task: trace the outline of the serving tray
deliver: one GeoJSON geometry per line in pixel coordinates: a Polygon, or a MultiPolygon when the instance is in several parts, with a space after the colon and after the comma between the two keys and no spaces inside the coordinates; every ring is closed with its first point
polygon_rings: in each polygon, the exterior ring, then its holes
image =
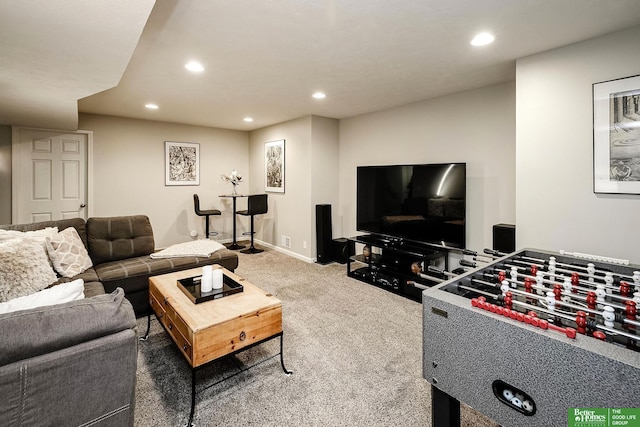
{"type": "Polygon", "coordinates": [[[190,299],[194,303],[196,304],[211,300],[220,298],[241,292],[243,292],[243,286],[227,275],[223,275],[223,287],[220,289],[214,289],[210,292],[201,292],[201,280],[202,276],[196,276],[178,280],[177,285],[190,299]]]}

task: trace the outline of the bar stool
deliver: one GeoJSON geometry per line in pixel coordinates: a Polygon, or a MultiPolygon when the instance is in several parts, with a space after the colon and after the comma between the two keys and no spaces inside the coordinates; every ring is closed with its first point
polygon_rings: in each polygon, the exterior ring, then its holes
{"type": "Polygon", "coordinates": [[[250,247],[241,251],[242,253],[253,254],[263,252],[263,249],[257,249],[254,245],[254,216],[260,214],[265,214],[268,210],[268,194],[260,194],[258,195],[249,195],[247,202],[247,209],[235,212],[239,215],[250,216],[251,218],[251,242],[250,247]]]}
{"type": "MultiPolygon", "coordinates": [[[[213,215],[221,215],[221,211],[216,209],[206,210],[200,210],[200,203],[198,194],[193,194],[195,213],[199,216],[205,216],[206,223],[205,232],[205,239],[209,239],[210,235],[209,228],[210,226],[209,221],[209,217],[213,215]]],[[[216,232],[212,232],[211,235],[215,236],[219,233],[216,232]]]]}

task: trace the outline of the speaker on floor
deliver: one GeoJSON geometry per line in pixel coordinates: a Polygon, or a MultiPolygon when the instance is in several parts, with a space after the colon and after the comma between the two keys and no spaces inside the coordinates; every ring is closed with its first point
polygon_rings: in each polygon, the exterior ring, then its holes
{"type": "Polygon", "coordinates": [[[346,264],[350,256],[354,255],[353,250],[350,251],[350,247],[348,239],[344,238],[333,239],[333,257],[335,262],[342,264],[346,264]]]}
{"type": "Polygon", "coordinates": [[[511,224],[497,224],[493,226],[493,249],[505,253],[510,253],[514,252],[516,248],[515,235],[515,225],[511,224]]]}
{"type": "Polygon", "coordinates": [[[317,262],[321,264],[329,263],[333,261],[332,232],[331,209],[331,205],[327,204],[318,204],[316,207],[316,234],[317,256],[317,262]]]}

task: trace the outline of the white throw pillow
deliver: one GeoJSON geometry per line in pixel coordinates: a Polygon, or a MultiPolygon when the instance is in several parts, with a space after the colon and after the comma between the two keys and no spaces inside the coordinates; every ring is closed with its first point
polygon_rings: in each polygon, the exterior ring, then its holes
{"type": "Polygon", "coordinates": [[[56,281],[57,277],[49,262],[49,258],[43,244],[27,238],[14,238],[0,243],[0,302],[35,293],[47,287],[56,281]]]}
{"type": "Polygon", "coordinates": [[[93,265],[86,249],[77,231],[74,227],[69,227],[53,236],[46,238],[46,247],[51,261],[56,271],[63,277],[73,277],[85,271],[93,265]]]}
{"type": "Polygon", "coordinates": [[[46,227],[46,228],[38,230],[24,232],[15,230],[0,230],[0,242],[9,240],[17,238],[27,238],[32,240],[36,240],[44,244],[47,237],[53,236],[58,233],[58,227],[46,227]]]}
{"type": "Polygon", "coordinates": [[[78,279],[71,282],[63,283],[41,291],[37,292],[33,294],[13,299],[7,302],[0,303],[0,314],[21,310],[25,310],[37,307],[59,304],[84,298],[84,283],[82,279],[78,279]]]}

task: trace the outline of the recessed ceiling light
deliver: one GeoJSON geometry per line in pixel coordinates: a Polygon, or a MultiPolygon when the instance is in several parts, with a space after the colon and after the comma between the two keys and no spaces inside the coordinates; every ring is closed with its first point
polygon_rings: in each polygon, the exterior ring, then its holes
{"type": "Polygon", "coordinates": [[[155,104],[149,103],[144,105],[148,109],[152,109],[154,110],[159,108],[159,106],[155,104]]]}
{"type": "Polygon", "coordinates": [[[326,98],[326,94],[322,92],[315,92],[312,96],[313,98],[318,99],[322,99],[326,98]]]}
{"type": "Polygon", "coordinates": [[[185,63],[185,68],[189,70],[189,71],[198,72],[202,72],[204,69],[203,65],[198,62],[194,61],[192,61],[186,64],[185,63]]]}
{"type": "Polygon", "coordinates": [[[243,120],[243,121],[248,122],[253,122],[253,118],[249,117],[245,117],[243,120]]]}
{"type": "Polygon", "coordinates": [[[475,36],[471,41],[471,45],[476,46],[482,46],[487,45],[491,43],[495,40],[495,38],[492,34],[488,33],[484,32],[486,33],[481,33],[475,36]]]}

